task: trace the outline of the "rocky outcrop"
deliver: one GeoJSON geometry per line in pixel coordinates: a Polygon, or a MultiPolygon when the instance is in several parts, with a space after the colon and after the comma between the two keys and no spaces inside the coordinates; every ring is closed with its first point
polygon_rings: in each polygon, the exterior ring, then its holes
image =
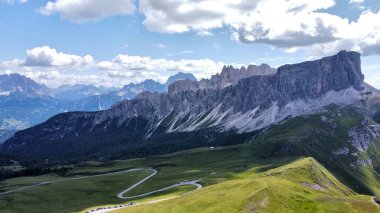
{"type": "Polygon", "coordinates": [[[169,85],[168,90],[169,93],[174,93],[184,91],[195,91],[199,89],[199,82],[195,81],[187,80],[179,80],[181,81],[177,81],[169,85]]]}
{"type": "Polygon", "coordinates": [[[342,147],[337,150],[333,152],[333,154],[338,156],[339,155],[348,155],[349,153],[349,149],[346,147],[342,147]]]}
{"type": "Polygon", "coordinates": [[[13,136],[13,134],[17,131],[12,130],[8,130],[0,129],[0,145],[5,141],[11,137],[13,136]]]}
{"type": "Polygon", "coordinates": [[[243,67],[239,69],[235,68],[232,66],[224,66],[221,73],[214,75],[209,79],[203,79],[198,82],[190,81],[182,81],[176,82],[172,85],[169,86],[169,92],[172,93],[184,91],[188,90],[195,91],[199,89],[222,89],[229,86],[235,85],[242,79],[260,75],[271,75],[276,73],[276,69],[272,68],[269,65],[263,64],[259,66],[253,65],[249,65],[247,68],[243,67]]]}
{"type": "Polygon", "coordinates": [[[180,83],[174,85],[171,93],[154,93],[146,92],[142,93],[132,100],[126,100],[106,111],[93,113],[69,113],[56,116],[48,121],[31,129],[19,132],[14,137],[7,141],[3,147],[10,149],[21,146],[30,142],[37,143],[41,140],[60,141],[81,136],[87,140],[91,140],[92,132],[101,131],[106,135],[115,133],[115,131],[124,132],[127,125],[130,131],[143,132],[145,139],[156,135],[174,132],[189,132],[197,130],[214,128],[216,131],[233,130],[240,132],[250,132],[262,128],[291,116],[300,115],[315,112],[332,103],[343,104],[350,104],[360,99],[360,92],[364,77],[361,72],[359,53],[343,51],[334,56],[324,58],[320,60],[279,67],[275,74],[267,75],[258,75],[266,72],[269,68],[264,65],[260,72],[256,72],[254,68],[243,69],[232,71],[233,67],[225,67],[221,74],[217,77],[197,82],[198,88],[188,81],[187,87],[180,83]],[[235,80],[255,72],[255,76],[235,80]],[[139,126],[135,125],[136,119],[142,120],[139,126]],[[246,72],[249,74],[238,74],[246,72]]]}
{"type": "Polygon", "coordinates": [[[349,132],[349,136],[353,146],[358,150],[361,151],[366,151],[370,145],[376,141],[380,141],[380,125],[376,124],[372,125],[364,125],[364,127],[356,127],[350,130],[349,132]]]}

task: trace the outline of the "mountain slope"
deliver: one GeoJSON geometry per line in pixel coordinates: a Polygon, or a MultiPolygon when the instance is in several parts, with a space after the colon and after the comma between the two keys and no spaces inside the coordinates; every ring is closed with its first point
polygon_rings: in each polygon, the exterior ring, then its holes
{"type": "Polygon", "coordinates": [[[277,212],[378,212],[380,208],[372,202],[370,196],[358,194],[343,184],[319,163],[312,158],[275,158],[257,159],[250,148],[253,143],[249,143],[226,147],[215,147],[215,149],[204,148],[180,152],[167,155],[136,159],[101,162],[84,162],[73,165],[71,169],[61,173],[31,177],[24,177],[6,180],[0,185],[0,192],[42,182],[59,180],[60,182],[45,185],[13,193],[0,197],[0,208],[5,209],[9,212],[82,212],[104,206],[114,206],[118,204],[134,202],[143,203],[176,196],[176,198],[157,203],[145,204],[125,209],[120,211],[147,212],[277,212]],[[137,171],[133,173],[118,173],[104,177],[86,178],[92,175],[127,170],[133,168],[154,168],[159,172],[153,177],[128,193],[127,196],[133,196],[169,186],[177,182],[197,178],[203,178],[200,183],[205,188],[189,193],[194,187],[180,187],[164,192],[133,200],[119,200],[116,195],[121,191],[152,173],[147,171],[137,171]],[[83,179],[69,181],[72,177],[84,177],[83,179]]]}
{"type": "Polygon", "coordinates": [[[99,95],[92,96],[69,102],[66,106],[66,111],[97,111],[109,109],[114,104],[126,99],[133,99],[139,94],[147,91],[152,92],[163,93],[167,91],[168,86],[176,81],[185,80],[190,80],[192,81],[197,79],[190,73],[182,73],[180,72],[173,76],[170,76],[166,83],[162,84],[153,80],[148,79],[140,83],[131,83],[125,86],[119,90],[107,92],[99,95]]]}
{"type": "Polygon", "coordinates": [[[378,212],[380,208],[371,202],[370,198],[366,196],[360,196],[356,194],[337,180],[333,175],[320,164],[312,158],[305,158],[290,163],[283,166],[278,167],[256,174],[252,171],[246,171],[245,174],[230,180],[210,186],[192,193],[167,201],[118,210],[114,212],[137,212],[141,213],[148,212],[200,212],[204,213],[211,212],[304,212],[378,212]]]}
{"type": "Polygon", "coordinates": [[[172,83],[172,85],[168,85],[169,87],[168,92],[179,92],[189,90],[195,91],[199,89],[221,89],[230,86],[236,85],[240,80],[254,76],[259,76],[272,75],[277,73],[277,69],[271,68],[269,65],[263,64],[259,66],[254,65],[250,65],[246,68],[242,67],[238,69],[231,66],[224,66],[221,72],[214,75],[209,79],[202,79],[198,82],[191,79],[187,79],[187,81],[181,81],[182,79],[177,79],[177,81],[172,83]]]}
{"type": "MultiPolygon", "coordinates": [[[[21,130],[33,126],[46,120],[52,116],[62,112],[73,111],[98,111],[108,109],[113,105],[125,99],[129,99],[144,91],[163,92],[167,91],[167,85],[156,82],[151,80],[147,80],[139,84],[132,84],[126,85],[123,89],[116,91],[110,91],[110,88],[96,87],[92,85],[84,85],[80,84],[74,85],[64,85],[55,89],[51,89],[43,85],[37,83],[31,79],[18,74],[12,74],[10,75],[0,75],[0,129],[13,130],[21,130]]],[[[172,76],[170,81],[186,79],[187,78],[192,79],[196,78],[190,74],[179,73],[179,74],[172,76]]]]}
{"type": "Polygon", "coordinates": [[[51,97],[51,90],[45,86],[37,83],[27,77],[16,74],[9,75],[0,75],[0,129],[13,130],[18,130],[26,128],[36,123],[42,122],[47,118],[58,112],[56,108],[59,104],[57,100],[51,97]]]}
{"type": "Polygon", "coordinates": [[[0,75],[0,96],[3,98],[8,96],[25,97],[30,97],[28,98],[37,97],[42,97],[46,96],[51,92],[50,89],[43,85],[37,83],[30,79],[25,77],[18,74],[12,74],[8,75],[0,75]]]}
{"type": "Polygon", "coordinates": [[[11,138],[16,131],[12,130],[8,130],[0,129],[0,144],[1,144],[7,140],[7,139],[11,138]]]}
{"type": "Polygon", "coordinates": [[[322,163],[349,186],[353,189],[361,193],[380,195],[380,153],[380,125],[362,113],[362,109],[350,106],[343,107],[335,105],[331,105],[323,113],[297,117],[286,121],[282,124],[269,129],[266,133],[252,140],[252,145],[251,149],[257,157],[264,158],[268,158],[284,156],[311,156],[322,163]]]}
{"type": "Polygon", "coordinates": [[[207,146],[211,144],[224,144],[222,138],[235,137],[240,137],[239,133],[246,133],[251,136],[254,131],[283,120],[288,117],[320,112],[326,106],[333,103],[347,105],[358,103],[364,98],[363,94],[369,89],[364,85],[360,65],[360,57],[359,53],[343,51],[336,55],[313,61],[292,65],[286,65],[279,68],[276,74],[268,75],[258,75],[242,79],[235,85],[214,89],[202,89],[160,94],[146,92],[139,95],[136,99],[124,101],[108,110],[102,112],[86,113],[69,113],[57,115],[40,125],[17,133],[2,146],[4,152],[17,153],[24,153],[23,157],[39,159],[67,159],[74,154],[83,158],[104,156],[104,151],[113,148],[119,151],[112,150],[114,156],[122,153],[126,156],[132,157],[163,153],[185,148],[193,148],[197,146],[207,146]],[[184,136],[188,137],[186,143],[178,143],[184,136]]]}
{"type": "Polygon", "coordinates": [[[72,101],[81,99],[106,93],[110,91],[109,89],[100,87],[96,87],[92,85],[77,84],[73,85],[69,85],[65,84],[53,90],[54,97],[62,101],[72,101]]]}

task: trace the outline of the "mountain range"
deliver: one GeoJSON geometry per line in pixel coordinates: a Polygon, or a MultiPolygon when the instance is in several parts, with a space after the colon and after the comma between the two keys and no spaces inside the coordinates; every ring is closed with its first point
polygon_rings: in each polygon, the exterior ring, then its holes
{"type": "MultiPolygon", "coordinates": [[[[342,51],[336,55],[318,60],[282,66],[277,69],[273,69],[265,65],[236,69],[230,66],[225,66],[220,74],[214,76],[209,80],[202,80],[192,83],[186,80],[178,81],[169,86],[169,92],[164,93],[152,92],[143,92],[137,95],[135,99],[126,100],[114,105],[108,110],[96,112],[73,112],[60,114],[35,127],[18,132],[3,145],[2,149],[10,153],[22,153],[25,158],[37,160],[42,159],[49,159],[59,161],[63,159],[77,160],[81,159],[127,157],[138,157],[175,151],[182,149],[208,145],[215,145],[235,143],[231,138],[244,138],[268,127],[282,122],[289,118],[293,117],[321,112],[328,106],[332,104],[345,105],[360,105],[368,96],[377,97],[378,91],[363,82],[364,77],[361,71],[360,53],[342,51]]],[[[368,114],[375,113],[372,109],[364,109],[368,114]]]]}
{"type": "Polygon", "coordinates": [[[37,83],[31,79],[18,74],[0,75],[0,129],[5,130],[19,130],[27,128],[44,121],[50,117],[61,112],[74,111],[96,111],[108,109],[114,104],[125,99],[129,99],[133,98],[138,94],[144,91],[161,92],[166,92],[169,82],[186,79],[197,80],[192,74],[179,73],[168,78],[168,82],[164,84],[151,80],[147,80],[141,83],[134,84],[132,83],[125,86],[121,89],[113,88],[98,87],[91,85],[78,84],[74,85],[63,85],[57,88],[48,88],[47,86],[37,83]]]}
{"type": "Polygon", "coordinates": [[[74,101],[78,100],[92,96],[95,96],[103,94],[108,92],[117,90],[117,88],[115,88],[97,87],[93,85],[79,84],[69,85],[71,84],[65,84],[55,89],[51,89],[53,94],[53,97],[59,100],[64,101],[74,101]]]}
{"type": "Polygon", "coordinates": [[[169,77],[167,81],[163,84],[150,79],[148,79],[140,83],[131,83],[118,90],[109,91],[101,94],[82,98],[78,100],[72,101],[66,107],[67,111],[96,111],[109,109],[112,105],[123,100],[128,99],[132,99],[142,92],[146,91],[162,93],[167,91],[170,84],[180,80],[197,81],[197,80],[192,74],[179,72],[175,75],[169,77]]]}
{"type": "MultiPolygon", "coordinates": [[[[6,167],[22,165],[30,172],[40,168],[41,174],[45,171],[57,172],[57,179],[69,178],[76,174],[88,174],[91,170],[97,176],[105,171],[118,171],[112,173],[116,177],[123,168],[152,168],[159,172],[160,178],[149,181],[149,188],[156,189],[158,183],[168,184],[188,177],[207,177],[200,182],[204,188],[187,196],[183,196],[166,203],[177,210],[186,205],[193,209],[200,203],[208,203],[214,211],[219,203],[209,199],[229,196],[232,200],[250,186],[245,196],[237,198],[237,203],[244,199],[244,209],[250,212],[258,207],[269,210],[264,212],[280,212],[284,209],[309,212],[339,210],[338,212],[349,212],[353,209],[359,209],[365,212],[377,212],[380,193],[380,91],[365,83],[361,68],[361,58],[359,53],[342,51],[335,55],[318,60],[284,65],[276,69],[265,65],[236,68],[227,65],[217,74],[208,79],[197,81],[177,79],[169,85],[149,84],[151,87],[128,85],[123,89],[130,92],[133,88],[159,90],[151,92],[142,90],[135,98],[122,100],[106,110],[89,112],[68,112],[55,115],[43,123],[17,132],[12,137],[4,131],[0,133],[10,138],[3,143],[0,152],[0,159],[6,167]],[[78,173],[70,173],[64,165],[71,165],[78,173]],[[256,198],[255,204],[249,204],[256,198]],[[62,168],[61,173],[56,168],[62,168]],[[260,181],[254,184],[250,181],[260,181]]],[[[69,197],[80,195],[88,191],[88,184],[84,184],[79,193],[71,193],[74,189],[68,190],[69,197]]],[[[116,183],[124,184],[125,176],[120,176],[118,181],[107,179],[113,191],[116,183]]],[[[168,206],[156,205],[145,212],[155,212],[158,208],[167,213],[168,206]]],[[[95,186],[95,191],[104,189],[104,184],[92,184],[90,179],[85,182],[95,186]]],[[[21,179],[23,189],[31,179],[21,179]]],[[[231,211],[238,209],[231,201],[231,211]]],[[[17,201],[12,209],[20,208],[17,201]]],[[[76,204],[78,199],[72,199],[72,205],[76,204]]],[[[46,193],[47,186],[39,193],[46,193]]],[[[98,206],[100,202],[96,200],[93,205],[98,206]]],[[[75,209],[87,208],[89,204],[75,209]]],[[[49,189],[56,191],[58,186],[49,189]]],[[[19,173],[13,171],[13,177],[19,173]]],[[[66,189],[70,185],[62,185],[66,189]]],[[[33,190],[31,196],[36,194],[33,190]]]]}

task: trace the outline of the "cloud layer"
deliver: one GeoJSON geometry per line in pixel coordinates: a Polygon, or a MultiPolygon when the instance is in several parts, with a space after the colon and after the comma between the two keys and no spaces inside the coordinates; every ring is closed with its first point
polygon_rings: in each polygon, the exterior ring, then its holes
{"type": "Polygon", "coordinates": [[[28,0],[0,0],[3,2],[7,4],[15,4],[16,3],[23,4],[28,2],[28,0]]]}
{"type": "Polygon", "coordinates": [[[136,10],[136,6],[134,5],[133,0],[57,0],[53,2],[49,1],[45,6],[40,9],[41,13],[48,16],[54,14],[59,13],[62,19],[68,20],[72,22],[79,23],[90,21],[98,20],[106,17],[118,15],[127,15],[132,14],[136,10]]]}
{"type": "MultiPolygon", "coordinates": [[[[223,29],[223,33],[229,32],[232,39],[245,45],[264,44],[291,53],[302,50],[307,52],[310,56],[319,57],[334,54],[343,49],[357,51],[367,55],[380,55],[380,11],[365,9],[365,0],[351,0],[344,3],[350,7],[355,7],[362,12],[355,20],[350,20],[328,12],[340,1],[330,0],[221,0],[50,0],[40,9],[40,13],[48,16],[57,14],[64,20],[76,23],[81,23],[103,19],[112,16],[123,16],[133,14],[137,11],[142,15],[143,25],[151,31],[162,33],[177,34],[189,32],[202,36],[209,36],[221,32],[216,29],[223,29]]],[[[104,61],[97,61],[90,55],[78,55],[60,52],[53,48],[46,46],[29,49],[24,58],[10,61],[0,62],[0,71],[6,72],[13,71],[22,73],[46,83],[56,85],[62,83],[76,82],[100,84],[115,84],[119,86],[126,83],[141,81],[147,78],[163,81],[169,76],[178,71],[194,73],[198,78],[208,77],[221,69],[224,63],[214,61],[210,59],[184,60],[173,60],[121,54],[112,59],[104,61]]],[[[157,48],[168,50],[165,56],[170,57],[186,54],[192,56],[196,54],[190,50],[174,53],[164,44],[157,44],[157,48]]],[[[0,0],[5,3],[11,4],[26,3],[28,0],[0,0]]],[[[371,78],[379,82],[374,73],[371,78]]],[[[218,49],[217,42],[214,48],[218,49]]]]}
{"type": "MultiPolygon", "coordinates": [[[[134,83],[141,82],[147,79],[152,79],[164,83],[169,76],[176,74],[178,72],[189,72],[194,74],[199,79],[208,77],[221,71],[225,63],[221,62],[217,62],[210,59],[184,60],[171,60],[163,58],[156,59],[150,57],[126,55],[120,54],[111,60],[97,61],[90,55],[83,56],[64,53],[48,46],[34,48],[26,51],[26,55],[24,59],[16,59],[9,61],[0,62],[0,74],[7,74],[17,72],[52,87],[56,87],[65,84],[91,84],[99,86],[115,87],[121,87],[129,83],[134,83]]],[[[380,87],[379,66],[367,66],[363,66],[363,72],[366,73],[366,82],[379,88],[380,87]]],[[[236,67],[243,66],[240,64],[232,64],[236,67]]]]}
{"type": "Polygon", "coordinates": [[[140,74],[143,79],[150,78],[150,76],[155,76],[159,77],[162,81],[167,79],[170,75],[174,75],[178,72],[190,72],[194,74],[198,79],[209,77],[214,74],[220,71],[224,64],[225,63],[220,62],[216,62],[212,60],[208,59],[190,60],[182,60],[174,61],[176,60],[158,59],[153,59],[149,57],[134,56],[124,55],[119,55],[110,61],[102,61],[97,64],[98,69],[108,71],[108,76],[117,78],[122,77],[128,78],[134,75],[134,73],[140,72],[140,74]]]}
{"type": "MultiPolygon", "coordinates": [[[[380,53],[380,12],[363,11],[358,20],[353,21],[322,11],[335,6],[335,0],[320,0],[316,1],[304,0],[290,0],[286,1],[270,0],[227,0],[222,2],[214,0],[195,1],[179,0],[140,0],[140,12],[145,15],[144,25],[150,30],[165,33],[180,33],[193,31],[199,34],[211,33],[215,29],[226,27],[230,29],[234,39],[243,43],[257,43],[266,44],[278,48],[282,48],[289,52],[293,52],[302,49],[310,50],[312,55],[326,55],[335,53],[342,49],[355,50],[367,55],[380,53]]],[[[363,3],[363,1],[354,0],[350,3],[363,3]]]]}
{"type": "MultiPolygon", "coordinates": [[[[342,49],[359,51],[365,55],[380,54],[380,11],[363,11],[358,19],[352,21],[334,14],[330,14],[325,10],[336,6],[336,0],[320,0],[316,1],[304,0],[227,0],[223,1],[215,0],[196,0],[192,1],[186,0],[138,0],[139,12],[145,17],[143,23],[149,30],[162,33],[175,33],[194,32],[200,36],[213,35],[214,29],[226,28],[230,30],[232,38],[240,42],[249,44],[254,43],[266,44],[276,48],[280,48],[288,52],[293,52],[303,49],[309,51],[311,56],[320,56],[335,53],[342,49]]],[[[50,1],[40,10],[45,15],[59,14],[63,19],[78,23],[96,20],[115,15],[128,15],[134,13],[137,7],[137,0],[55,0],[54,2],[50,1]]],[[[365,0],[351,0],[346,4],[357,5],[362,5],[365,0]]]]}
{"type": "Polygon", "coordinates": [[[27,51],[27,55],[25,60],[23,61],[22,65],[26,66],[49,67],[56,67],[79,68],[83,68],[88,67],[94,65],[95,62],[92,56],[88,55],[84,56],[72,55],[59,52],[55,49],[51,48],[47,46],[37,47],[27,51]]]}
{"type": "Polygon", "coordinates": [[[107,86],[122,86],[128,83],[134,82],[134,83],[143,81],[147,79],[151,79],[162,82],[166,81],[168,77],[179,72],[190,72],[200,79],[209,77],[222,69],[224,63],[214,61],[209,59],[189,60],[170,60],[163,58],[159,59],[155,59],[148,57],[124,55],[120,54],[111,60],[97,62],[91,55],[82,56],[64,53],[48,46],[44,46],[27,50],[25,59],[17,59],[10,61],[0,62],[0,73],[5,73],[18,72],[47,85],[55,87],[65,83],[72,84],[79,83],[100,85],[107,86]]]}

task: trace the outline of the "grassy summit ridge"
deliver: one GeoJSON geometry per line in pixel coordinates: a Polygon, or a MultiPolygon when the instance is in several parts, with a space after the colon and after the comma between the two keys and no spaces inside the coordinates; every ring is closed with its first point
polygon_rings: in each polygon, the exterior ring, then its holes
{"type": "Polygon", "coordinates": [[[378,212],[380,208],[372,203],[369,196],[358,195],[341,183],[329,172],[322,166],[312,158],[303,158],[285,165],[262,172],[257,172],[258,170],[249,170],[241,174],[240,177],[225,181],[175,199],[154,204],[143,205],[116,211],[114,212],[143,212],[232,212],[378,212]]]}

